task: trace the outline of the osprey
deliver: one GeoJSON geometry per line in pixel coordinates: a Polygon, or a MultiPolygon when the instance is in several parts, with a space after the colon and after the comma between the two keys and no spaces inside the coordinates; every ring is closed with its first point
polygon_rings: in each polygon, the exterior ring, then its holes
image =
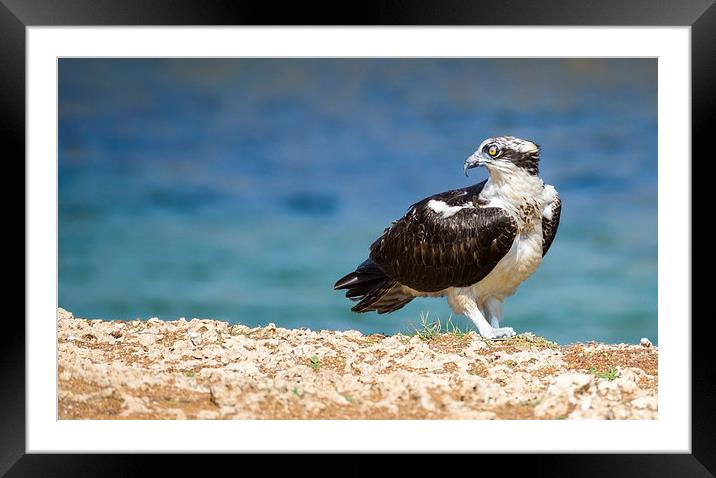
{"type": "Polygon", "coordinates": [[[488,138],[464,163],[464,171],[479,166],[487,167],[489,178],[472,186],[436,194],[413,204],[402,218],[392,223],[370,247],[369,257],[352,272],[336,282],[333,289],[347,289],[346,297],[359,302],[351,309],[356,312],[375,311],[382,314],[400,309],[416,297],[446,297],[454,313],[467,315],[484,338],[501,338],[516,335],[512,327],[500,327],[503,300],[516,292],[519,285],[534,273],[554,240],[560,219],[561,201],[555,187],[545,184],[539,176],[540,147],[535,143],[510,136],[488,138]]]}

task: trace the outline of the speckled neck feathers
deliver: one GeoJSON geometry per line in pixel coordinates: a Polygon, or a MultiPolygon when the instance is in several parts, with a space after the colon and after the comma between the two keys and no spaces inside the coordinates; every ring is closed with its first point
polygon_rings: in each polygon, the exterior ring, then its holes
{"type": "Polygon", "coordinates": [[[540,177],[519,169],[515,168],[509,171],[490,171],[490,177],[481,192],[479,198],[487,202],[487,207],[495,207],[504,208],[514,215],[521,229],[538,221],[541,217],[541,212],[544,205],[544,183],[540,177]]]}

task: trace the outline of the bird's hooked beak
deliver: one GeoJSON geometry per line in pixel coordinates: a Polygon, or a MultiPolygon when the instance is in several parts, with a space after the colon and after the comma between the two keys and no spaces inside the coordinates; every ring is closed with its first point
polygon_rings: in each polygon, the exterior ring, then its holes
{"type": "Polygon", "coordinates": [[[467,170],[477,167],[484,166],[490,163],[490,160],[486,158],[481,154],[479,152],[475,152],[465,160],[464,167],[464,172],[467,177],[468,175],[467,170]]]}

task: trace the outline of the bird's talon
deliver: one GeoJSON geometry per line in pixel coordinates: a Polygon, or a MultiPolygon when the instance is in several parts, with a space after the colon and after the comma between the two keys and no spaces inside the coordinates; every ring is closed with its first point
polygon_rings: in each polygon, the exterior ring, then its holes
{"type": "Polygon", "coordinates": [[[484,339],[493,340],[497,338],[493,332],[491,331],[488,331],[484,332],[480,332],[480,334],[484,339]]]}
{"type": "Polygon", "coordinates": [[[501,328],[497,328],[493,329],[494,334],[496,338],[507,339],[515,336],[516,334],[513,328],[509,327],[505,327],[501,328]]]}

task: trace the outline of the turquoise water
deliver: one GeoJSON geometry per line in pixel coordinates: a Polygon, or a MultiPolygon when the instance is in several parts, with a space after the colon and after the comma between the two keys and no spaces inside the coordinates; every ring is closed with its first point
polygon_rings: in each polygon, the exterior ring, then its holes
{"type": "MultiPolygon", "coordinates": [[[[244,323],[389,333],[412,330],[423,313],[446,320],[451,314],[444,299],[419,299],[389,316],[350,313],[351,302],[331,288],[334,282],[366,258],[368,245],[413,202],[433,193],[481,181],[487,172],[474,169],[468,179],[462,173],[462,162],[486,137],[508,133],[533,140],[542,146],[542,177],[559,190],[564,204],[559,234],[540,269],[505,304],[505,324],[564,343],[590,340],[634,342],[645,336],[657,341],[657,60],[609,59],[311,60],[61,59],[59,66],[59,305],[82,317],[111,319],[201,317],[244,323]]],[[[468,323],[461,317],[452,319],[465,327],[468,323]]]]}

